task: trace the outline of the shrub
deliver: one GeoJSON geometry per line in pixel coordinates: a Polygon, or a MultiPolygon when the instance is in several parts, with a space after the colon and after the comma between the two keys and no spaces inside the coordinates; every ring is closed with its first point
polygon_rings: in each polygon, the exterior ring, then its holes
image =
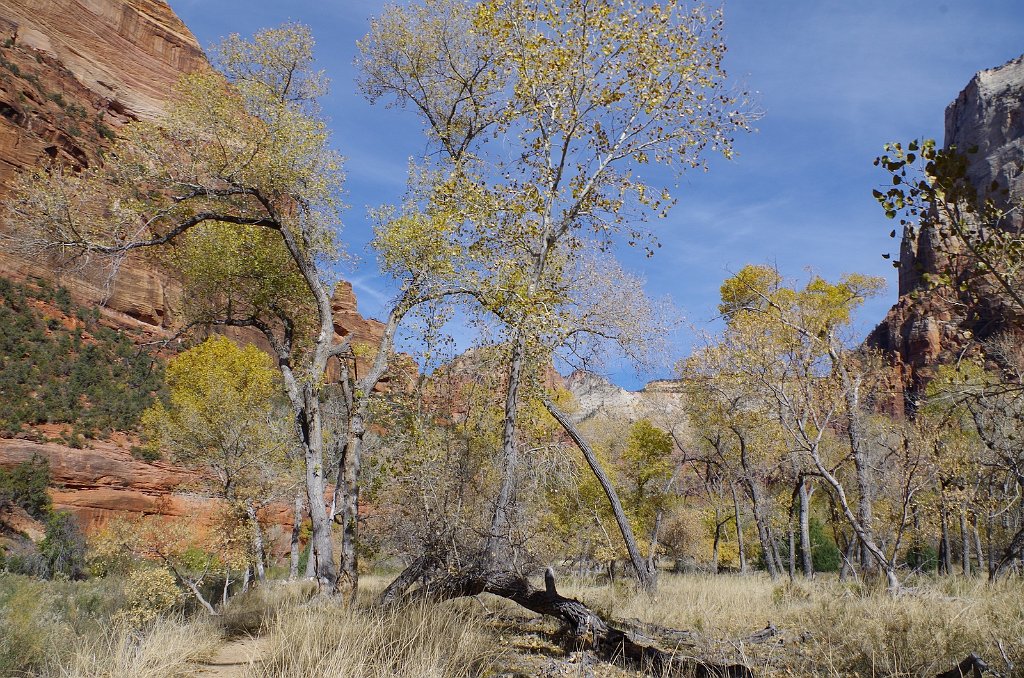
{"type": "Polygon", "coordinates": [[[172,574],[162,567],[139,567],[131,572],[126,579],[124,591],[125,605],[118,613],[117,620],[132,627],[139,627],[149,624],[159,616],[171,610],[182,598],[182,592],[172,574]]]}
{"type": "Polygon", "coordinates": [[[814,570],[818,572],[838,572],[841,566],[842,555],[831,535],[827,532],[821,521],[815,517],[811,517],[809,523],[809,534],[811,546],[812,559],[814,570]]]}
{"type": "Polygon", "coordinates": [[[47,518],[45,538],[40,545],[40,553],[45,563],[48,577],[60,576],[72,579],[81,579],[85,572],[85,557],[86,545],[84,536],[74,516],[64,510],[52,514],[47,518]]]}
{"type": "Polygon", "coordinates": [[[0,469],[0,505],[8,503],[18,506],[37,519],[45,519],[51,509],[51,501],[47,489],[50,482],[50,473],[48,461],[36,455],[30,460],[18,464],[10,470],[0,469]]]}
{"type": "Polygon", "coordinates": [[[922,542],[915,542],[908,550],[906,556],[906,562],[907,566],[914,570],[923,571],[933,571],[937,570],[939,561],[937,550],[929,544],[922,542]]]}

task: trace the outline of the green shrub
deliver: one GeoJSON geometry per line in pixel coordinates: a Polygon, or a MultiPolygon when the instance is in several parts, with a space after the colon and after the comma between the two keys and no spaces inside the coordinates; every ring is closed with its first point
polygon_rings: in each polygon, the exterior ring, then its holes
{"type": "Polygon", "coordinates": [[[0,469],[0,505],[11,504],[18,506],[37,519],[46,519],[52,505],[47,489],[50,482],[50,473],[48,461],[35,455],[31,460],[20,463],[9,470],[0,469]]]}
{"type": "Polygon", "coordinates": [[[50,514],[46,522],[46,535],[40,546],[40,553],[45,563],[48,577],[60,576],[70,579],[81,579],[85,572],[85,562],[86,544],[84,536],[74,516],[64,510],[50,514]]]}
{"type": "Polygon", "coordinates": [[[826,530],[822,522],[817,518],[812,516],[809,521],[809,534],[811,545],[812,559],[814,570],[818,572],[838,572],[841,566],[842,555],[833,538],[826,530]]]}
{"type": "Polygon", "coordinates": [[[909,548],[906,555],[906,562],[907,566],[914,570],[923,571],[933,571],[937,570],[939,561],[937,550],[929,544],[922,542],[915,542],[909,548]]]}

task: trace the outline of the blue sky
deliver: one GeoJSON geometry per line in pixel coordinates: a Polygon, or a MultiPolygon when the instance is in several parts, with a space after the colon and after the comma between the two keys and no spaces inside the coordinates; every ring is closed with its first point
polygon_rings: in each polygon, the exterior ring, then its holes
{"type": "MultiPolygon", "coordinates": [[[[625,250],[619,256],[629,268],[645,275],[652,296],[670,296],[691,324],[704,328],[713,319],[720,281],[747,263],[775,263],[787,277],[801,277],[809,270],[833,279],[848,271],[882,275],[891,282],[887,294],[866,304],[857,318],[859,337],[880,321],[896,297],[895,272],[880,254],[899,249],[888,237],[891,227],[871,197],[871,190],[884,179],[871,162],[886,141],[941,136],[944,110],[978,70],[994,67],[1024,53],[1024,3],[1020,0],[859,0],[729,0],[725,3],[729,74],[739,85],[754,91],[765,116],[756,123],[757,132],[736,139],[737,158],[713,162],[709,172],[684,174],[674,192],[680,203],[668,218],[653,225],[662,247],[651,260],[625,250]]],[[[344,275],[353,282],[363,315],[381,315],[390,294],[377,275],[373,254],[365,249],[370,234],[365,207],[398,201],[404,187],[408,157],[425,150],[420,125],[410,113],[367,104],[354,87],[355,43],[384,4],[378,0],[168,0],[205,48],[233,31],[243,35],[293,19],[311,25],[316,36],[318,61],[332,79],[332,94],[322,103],[333,128],[335,145],[346,158],[346,215],[343,238],[362,261],[344,275]]],[[[625,365],[608,365],[610,377],[630,389],[653,377],[672,376],[668,367],[662,373],[638,375],[625,365]]],[[[673,342],[677,352],[666,363],[687,353],[694,336],[682,329],[673,342]]]]}

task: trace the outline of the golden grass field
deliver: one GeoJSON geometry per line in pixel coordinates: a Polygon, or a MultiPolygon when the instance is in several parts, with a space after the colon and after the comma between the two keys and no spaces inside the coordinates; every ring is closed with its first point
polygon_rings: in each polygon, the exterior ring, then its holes
{"type": "MultiPolygon", "coordinates": [[[[567,653],[556,643],[558,624],[491,596],[382,612],[370,604],[387,579],[371,575],[362,580],[360,605],[348,611],[330,603],[309,601],[310,584],[274,584],[232,600],[220,618],[165,617],[141,629],[86,623],[96,597],[108,592],[74,592],[75,583],[63,582],[56,593],[46,590],[47,583],[24,581],[5,602],[0,620],[0,660],[33,644],[46,655],[28,675],[114,678],[219,675],[203,663],[220,647],[241,637],[259,636],[257,657],[231,675],[256,677],[427,678],[550,676],[639,676],[601,663],[580,652],[567,653]],[[36,605],[13,609],[20,596],[36,605]]],[[[581,599],[603,615],[644,629],[649,625],[694,631],[689,641],[674,648],[687,655],[747,663],[758,676],[933,676],[952,667],[972,651],[1005,676],[1018,675],[1024,664],[1024,581],[1011,579],[992,585],[978,579],[922,578],[908,582],[907,591],[893,599],[881,588],[826,579],[775,583],[763,576],[664,575],[655,597],[633,592],[628,585],[564,581],[561,592],[581,599]],[[756,644],[744,640],[770,623],[780,630],[777,636],[756,644]]]]}

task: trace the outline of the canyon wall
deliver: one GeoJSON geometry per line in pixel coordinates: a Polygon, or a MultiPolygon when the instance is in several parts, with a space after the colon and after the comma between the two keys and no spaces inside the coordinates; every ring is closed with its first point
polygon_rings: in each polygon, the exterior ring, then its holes
{"type": "MultiPolygon", "coordinates": [[[[955,363],[962,355],[981,350],[978,341],[1010,329],[1020,329],[1021,322],[1012,309],[1001,306],[994,298],[929,285],[928,278],[947,270],[955,243],[941,241],[936,228],[907,228],[902,235],[899,263],[899,298],[880,325],[869,336],[866,344],[889,353],[895,366],[894,388],[904,395],[892,404],[898,414],[913,408],[922,389],[934,375],[938,365],[955,363]]],[[[946,109],[944,146],[969,154],[967,177],[982,192],[994,183],[1002,190],[995,195],[1005,206],[1024,198],[1024,61],[1024,55],[999,67],[979,72],[946,109]]],[[[1019,228],[1024,217],[1018,210],[1006,223],[1006,227],[1019,228]]]]}
{"type": "MultiPolygon", "coordinates": [[[[54,160],[79,169],[95,165],[126,122],[160,117],[181,75],[206,66],[206,57],[192,34],[163,0],[0,0],[0,201],[9,194],[16,173],[41,169],[54,160]]],[[[88,530],[119,513],[200,517],[210,514],[211,501],[199,495],[200,479],[194,472],[165,463],[146,463],[131,456],[126,438],[119,442],[92,442],[89,449],[75,449],[52,443],[0,439],[0,466],[8,467],[37,455],[50,461],[55,508],[74,511],[88,530]]],[[[66,286],[77,304],[99,308],[106,325],[131,330],[140,341],[169,336],[178,319],[179,283],[141,256],[129,258],[112,281],[82,272],[57,271],[0,250],[0,275],[14,280],[42,279],[66,286]]],[[[375,344],[383,333],[383,324],[360,316],[351,285],[342,281],[335,290],[333,301],[336,334],[375,344]]],[[[291,517],[282,507],[267,510],[267,520],[290,529],[291,517]]],[[[234,338],[259,343],[262,337],[233,331],[234,338]]],[[[0,229],[16,229],[18,224],[0,224],[0,229]]]]}

